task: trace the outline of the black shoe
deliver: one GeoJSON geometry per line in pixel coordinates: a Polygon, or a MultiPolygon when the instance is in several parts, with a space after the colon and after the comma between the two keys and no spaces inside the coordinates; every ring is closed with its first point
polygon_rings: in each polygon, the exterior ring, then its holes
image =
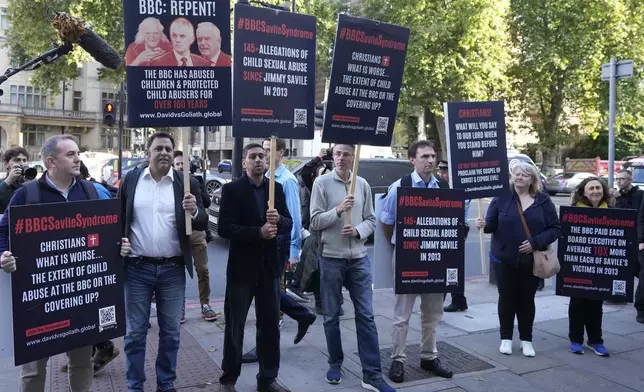
{"type": "Polygon", "coordinates": [[[162,390],[157,388],[157,392],[176,392],[176,390],[177,389],[173,388],[166,390],[162,390]]]}
{"type": "Polygon", "coordinates": [[[396,383],[402,383],[404,380],[404,365],[401,361],[394,360],[391,365],[389,372],[389,376],[390,380],[396,383]]]}
{"type": "Polygon", "coordinates": [[[451,303],[451,304],[443,308],[444,312],[455,312],[464,311],[468,309],[467,305],[456,305],[453,303],[451,303]]]}
{"type": "Polygon", "coordinates": [[[93,362],[94,374],[102,369],[120,354],[119,348],[116,348],[112,342],[107,342],[104,348],[97,349],[93,357],[93,362]]]}
{"type": "Polygon", "coordinates": [[[449,378],[453,378],[453,372],[448,368],[443,365],[437,357],[436,359],[432,360],[427,360],[421,359],[420,367],[425,370],[429,371],[440,377],[449,378]]]}
{"type": "Polygon", "coordinates": [[[644,311],[638,311],[637,318],[636,316],[636,321],[639,323],[644,324],[644,311]]]}
{"type": "Polygon", "coordinates": [[[545,285],[545,281],[543,279],[539,279],[538,283],[537,288],[538,291],[542,291],[544,289],[545,285]]]}
{"type": "Polygon", "coordinates": [[[258,383],[257,387],[257,391],[260,392],[290,392],[290,390],[285,387],[278,382],[277,380],[274,380],[268,383],[258,383]]]}
{"type": "Polygon", "coordinates": [[[258,362],[256,347],[255,347],[242,356],[242,363],[254,363],[258,362]]]}
{"type": "Polygon", "coordinates": [[[316,319],[316,315],[311,313],[310,313],[308,318],[307,319],[300,322],[298,322],[298,330],[296,335],[294,339],[294,344],[298,344],[303,338],[307,332],[309,328],[314,322],[316,319]]]}
{"type": "Polygon", "coordinates": [[[234,384],[220,384],[219,392],[237,392],[237,391],[234,384]]]}

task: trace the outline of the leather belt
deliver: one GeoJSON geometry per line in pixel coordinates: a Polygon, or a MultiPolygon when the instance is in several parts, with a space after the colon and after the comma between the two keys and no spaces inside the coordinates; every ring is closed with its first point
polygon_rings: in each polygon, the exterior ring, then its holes
{"type": "Polygon", "coordinates": [[[155,265],[180,264],[184,262],[183,256],[165,257],[154,257],[139,256],[135,257],[126,257],[126,260],[136,264],[141,263],[145,263],[155,265]]]}

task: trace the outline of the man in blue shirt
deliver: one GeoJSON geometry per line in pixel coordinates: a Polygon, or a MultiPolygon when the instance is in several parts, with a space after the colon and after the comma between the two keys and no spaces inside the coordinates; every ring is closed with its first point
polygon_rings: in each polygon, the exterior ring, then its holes
{"type": "MultiPolygon", "coordinates": [[[[452,300],[451,304],[445,307],[444,310],[446,312],[452,312],[465,311],[468,307],[466,298],[463,291],[462,293],[452,293],[451,296],[452,300]]],[[[447,161],[441,160],[438,165],[438,173],[441,179],[449,183],[449,170],[447,161]]],[[[472,200],[466,200],[465,203],[465,233],[466,240],[469,230],[469,225],[467,224],[469,208],[472,200]]]]}
{"type": "MultiPolygon", "coordinates": [[[[283,159],[286,149],[286,143],[284,139],[277,139],[274,157],[276,161],[275,168],[275,181],[281,184],[286,198],[286,204],[292,219],[292,227],[290,235],[277,235],[279,257],[286,265],[287,261],[293,268],[299,261],[302,241],[301,234],[302,225],[300,203],[300,192],[298,180],[283,163],[283,159]]],[[[317,316],[284,292],[280,290],[280,310],[298,322],[298,331],[294,339],[295,344],[299,343],[315,320],[317,316]]],[[[252,363],[258,361],[255,348],[243,356],[243,363],[252,363]]],[[[267,159],[270,158],[271,138],[264,140],[263,145],[267,159]]],[[[269,179],[271,174],[268,170],[265,175],[269,179]]]]}
{"type": "MultiPolygon", "coordinates": [[[[449,378],[453,377],[453,372],[439,361],[436,345],[436,329],[443,315],[443,309],[444,293],[429,293],[427,294],[397,294],[394,315],[393,330],[392,334],[393,346],[391,357],[393,361],[389,373],[389,378],[396,383],[404,382],[404,366],[406,359],[405,351],[409,320],[413,311],[417,295],[421,297],[421,325],[422,331],[421,358],[420,367],[441,377],[449,378]]],[[[436,162],[436,155],[433,143],[426,140],[421,140],[410,144],[408,151],[408,156],[414,167],[410,180],[412,188],[449,188],[448,184],[444,181],[435,177],[433,173],[436,162]]],[[[386,236],[391,237],[391,243],[396,247],[396,234],[395,236],[397,189],[401,186],[402,178],[393,183],[388,190],[380,217],[383,224],[386,236]]],[[[395,272],[395,248],[392,262],[395,272]]]]}

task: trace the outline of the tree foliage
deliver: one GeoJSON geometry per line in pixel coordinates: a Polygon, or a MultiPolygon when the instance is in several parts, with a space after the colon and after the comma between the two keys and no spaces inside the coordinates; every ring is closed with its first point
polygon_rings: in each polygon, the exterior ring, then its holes
{"type": "MultiPolygon", "coordinates": [[[[607,62],[611,56],[622,58],[637,57],[642,60],[640,48],[635,47],[637,40],[642,38],[642,7],[637,1],[569,0],[511,0],[512,19],[510,24],[514,42],[518,50],[518,61],[510,71],[523,113],[537,136],[544,154],[546,168],[551,166],[559,147],[572,141],[572,130],[581,130],[598,136],[598,128],[607,123],[608,83],[601,81],[600,74],[601,64],[607,62]]],[[[632,80],[623,84],[622,93],[628,92],[631,96],[619,105],[623,105],[618,125],[628,123],[635,126],[642,117],[633,110],[641,104],[641,94],[636,87],[639,82],[632,80]]]]}
{"type": "MultiPolygon", "coordinates": [[[[56,31],[50,24],[55,10],[69,13],[86,21],[95,32],[101,36],[113,47],[123,54],[124,50],[122,3],[118,2],[101,0],[8,0],[8,10],[11,27],[8,32],[8,45],[12,62],[16,64],[20,64],[50,49],[52,43],[58,42],[56,31]]],[[[32,79],[32,84],[51,91],[53,96],[60,93],[62,81],[76,78],[84,62],[90,58],[79,46],[73,52],[52,64],[41,67],[34,72],[32,79]]],[[[117,70],[100,69],[100,76],[117,81],[123,77],[124,68],[117,70]]]]}

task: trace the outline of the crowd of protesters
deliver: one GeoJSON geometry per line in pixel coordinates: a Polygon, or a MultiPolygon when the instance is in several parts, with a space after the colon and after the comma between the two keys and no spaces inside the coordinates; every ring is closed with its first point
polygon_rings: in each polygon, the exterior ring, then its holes
{"type": "MultiPolygon", "coordinates": [[[[328,354],[327,383],[342,383],[344,355],[340,324],[346,287],[354,309],[359,356],[363,374],[360,386],[369,391],[395,391],[383,376],[378,331],[374,318],[371,267],[365,243],[374,232],[378,218],[393,249],[396,245],[396,200],[398,187],[449,188],[447,162],[438,162],[433,142],[423,140],[410,144],[407,154],[414,171],[392,183],[384,197],[382,214],[376,219],[370,183],[351,172],[356,151],[353,145],[337,144],[330,151],[325,150],[305,165],[298,179],[283,164],[286,143],[279,138],[274,145],[275,173],[268,172],[271,140],[245,145],[242,155],[244,174],[222,188],[218,234],[229,242],[224,311],[225,333],[220,391],[233,392],[244,362],[259,362],[258,392],[288,392],[279,380],[281,311],[299,323],[294,343],[300,342],[318,315],[322,316],[328,354]],[[257,321],[256,348],[245,354],[242,346],[248,311],[254,300],[257,321]],[[314,312],[301,304],[309,300],[305,292],[314,293],[314,312]],[[271,173],[275,178],[274,197],[270,197],[269,186],[271,173]],[[282,279],[287,270],[293,278],[286,285],[282,279]]],[[[116,190],[92,179],[79,157],[78,141],[71,135],[58,135],[45,140],[41,153],[46,170],[40,178],[28,181],[23,174],[28,152],[18,146],[4,152],[6,179],[0,183],[0,199],[5,211],[0,224],[0,265],[10,274],[21,266],[10,250],[8,214],[10,206],[120,198],[123,225],[120,253],[123,258],[126,324],[125,348],[127,391],[143,391],[147,340],[152,300],[156,302],[160,341],[155,363],[157,392],[174,392],[181,323],[185,321],[186,276],[197,274],[202,317],[209,322],[219,317],[211,307],[207,244],[208,216],[205,209],[211,203],[202,180],[186,167],[171,135],[158,131],[147,140],[148,161],[127,173],[116,190]],[[191,218],[193,235],[186,236],[185,215],[191,218]],[[190,189],[183,190],[183,175],[189,176],[190,189]]],[[[541,282],[533,275],[534,251],[545,249],[560,237],[561,228],[556,207],[542,188],[535,166],[515,161],[510,163],[510,193],[492,199],[485,218],[475,218],[476,228],[492,235],[490,258],[497,280],[501,354],[511,355],[514,324],[517,319],[522,354],[530,358],[536,355],[532,342],[536,292],[541,282]]],[[[441,377],[452,378],[451,366],[440,359],[436,343],[436,331],[445,311],[468,311],[464,293],[454,293],[450,306],[444,307],[444,293],[397,296],[393,312],[391,365],[387,378],[397,384],[405,381],[407,331],[416,300],[420,296],[421,340],[419,368],[441,377]]],[[[629,171],[618,172],[618,190],[612,192],[602,178],[585,178],[572,196],[573,207],[641,209],[644,192],[633,186],[629,171]]],[[[602,301],[571,297],[569,308],[570,351],[582,355],[586,346],[599,356],[609,356],[602,339],[602,301]]],[[[68,373],[71,392],[91,391],[92,375],[120,354],[111,341],[67,351],[68,363],[62,369],[68,373]]],[[[44,392],[48,357],[22,366],[21,391],[44,392]]],[[[636,294],[637,322],[644,323],[644,289],[639,285],[636,294]]],[[[640,212],[638,237],[640,256],[644,253],[644,215],[640,212]]],[[[642,279],[644,268],[636,271],[642,279]]]]}

